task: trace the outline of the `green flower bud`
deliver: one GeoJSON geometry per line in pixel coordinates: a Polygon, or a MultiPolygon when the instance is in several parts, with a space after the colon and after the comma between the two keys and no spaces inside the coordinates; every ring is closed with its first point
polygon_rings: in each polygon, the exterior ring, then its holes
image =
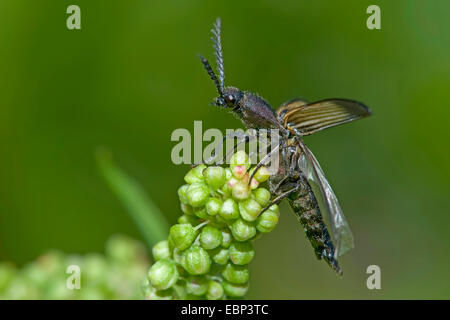
{"type": "Polygon", "coordinates": [[[225,200],[222,205],[219,215],[224,219],[228,221],[231,220],[236,219],[240,216],[239,215],[238,205],[232,198],[225,200]]]}
{"type": "Polygon", "coordinates": [[[231,190],[232,190],[228,183],[228,182],[223,185],[223,186],[220,190],[220,192],[223,196],[223,198],[227,198],[231,196],[231,190]]]}
{"type": "Polygon", "coordinates": [[[225,168],[226,178],[227,181],[232,178],[233,175],[230,168],[228,167],[229,168],[225,168]]]}
{"type": "Polygon", "coordinates": [[[222,206],[222,202],[220,199],[216,198],[209,198],[205,205],[205,208],[208,215],[214,216],[218,214],[222,206]]]}
{"type": "Polygon", "coordinates": [[[197,295],[197,296],[204,295],[208,289],[209,284],[207,279],[203,276],[191,276],[187,279],[186,284],[186,292],[190,294],[197,295]]]}
{"type": "Polygon", "coordinates": [[[219,215],[215,215],[217,216],[211,216],[209,217],[210,225],[215,227],[221,229],[228,226],[228,223],[219,215]]]}
{"type": "Polygon", "coordinates": [[[193,168],[185,175],[184,180],[187,182],[185,183],[192,184],[198,182],[203,182],[204,180],[203,174],[202,174],[204,169],[206,168],[206,165],[202,164],[193,168]]]}
{"type": "Polygon", "coordinates": [[[245,221],[246,220],[241,219],[237,219],[230,227],[230,229],[234,237],[237,241],[245,241],[250,239],[256,235],[256,228],[253,223],[245,221]]]}
{"type": "Polygon", "coordinates": [[[144,298],[146,300],[172,300],[173,298],[171,290],[163,290],[159,291],[155,288],[151,286],[147,286],[143,288],[144,298]]]}
{"type": "MultiPolygon", "coordinates": [[[[193,215],[194,213],[193,208],[189,205],[183,203],[182,202],[180,206],[182,211],[182,212],[187,215],[193,215]]],[[[187,197],[186,200],[187,202],[187,197]]]]}
{"type": "Polygon", "coordinates": [[[250,184],[250,189],[253,190],[257,189],[259,185],[259,182],[254,178],[253,178],[250,184]]]}
{"type": "Polygon", "coordinates": [[[157,243],[153,246],[152,251],[153,256],[156,261],[158,260],[170,258],[170,252],[168,240],[164,240],[157,243]]]}
{"type": "Polygon", "coordinates": [[[203,248],[209,250],[209,249],[213,249],[221,245],[222,241],[222,232],[217,229],[213,227],[209,226],[204,226],[200,235],[200,243],[203,248]]]}
{"type": "Polygon", "coordinates": [[[211,256],[214,262],[215,262],[220,265],[224,265],[228,262],[229,258],[229,250],[228,250],[224,248],[216,248],[211,252],[211,256]]]}
{"type": "Polygon", "coordinates": [[[222,284],[224,291],[225,292],[227,296],[236,298],[245,296],[248,290],[248,284],[249,283],[240,285],[234,284],[232,284],[226,281],[223,281],[222,284]]]}
{"type": "Polygon", "coordinates": [[[204,205],[208,199],[209,195],[209,189],[206,185],[202,183],[197,182],[192,184],[191,184],[186,191],[186,197],[188,201],[188,204],[195,208],[196,207],[200,207],[204,205]]]}
{"type": "Polygon", "coordinates": [[[264,167],[259,168],[254,177],[257,181],[261,183],[266,181],[270,176],[270,172],[269,169],[263,166],[264,167]]]}
{"type": "Polygon", "coordinates": [[[231,194],[231,191],[234,186],[239,180],[233,177],[229,179],[228,179],[226,183],[222,189],[223,192],[224,189],[230,192],[231,194]]]}
{"type": "Polygon", "coordinates": [[[239,182],[235,183],[232,189],[232,197],[238,201],[248,199],[251,193],[251,191],[247,183],[243,181],[237,181],[239,182]]]}
{"type": "Polygon", "coordinates": [[[184,250],[188,248],[192,244],[196,237],[197,233],[193,226],[189,224],[175,224],[170,229],[169,237],[172,242],[174,246],[180,250],[184,250]]]}
{"type": "MultiPolygon", "coordinates": [[[[135,240],[129,238],[124,236],[117,235],[108,239],[106,246],[106,251],[108,256],[113,260],[122,264],[126,265],[130,264],[130,262],[135,260],[137,256],[142,256],[146,251],[145,247],[140,243],[135,240]]],[[[55,256],[54,258],[58,259],[62,257],[55,256]]]]}
{"type": "Polygon", "coordinates": [[[279,218],[280,214],[278,205],[275,204],[271,206],[271,208],[270,206],[268,210],[274,212],[279,218]]]}
{"type": "Polygon", "coordinates": [[[236,265],[245,265],[251,262],[255,255],[255,250],[254,252],[253,245],[249,242],[234,242],[230,247],[229,251],[229,255],[232,262],[236,265]]]}
{"type": "Polygon", "coordinates": [[[210,269],[211,264],[211,260],[208,254],[204,249],[197,245],[194,245],[184,252],[183,267],[189,274],[194,275],[199,275],[208,273],[210,269]]]}
{"type": "Polygon", "coordinates": [[[206,291],[206,296],[208,300],[217,300],[222,298],[224,293],[224,290],[222,286],[219,282],[211,280],[210,279],[208,286],[207,293],[206,291]]]}
{"type": "Polygon", "coordinates": [[[193,226],[194,227],[198,225],[199,223],[199,219],[195,216],[185,215],[183,215],[179,217],[177,221],[180,224],[189,224],[193,226]]]}
{"type": "Polygon", "coordinates": [[[233,167],[232,167],[231,171],[233,175],[236,179],[243,179],[247,172],[247,168],[243,165],[237,165],[233,167]]]}
{"type": "Polygon", "coordinates": [[[188,200],[186,196],[186,192],[189,186],[188,184],[185,184],[178,189],[178,193],[179,199],[182,204],[188,204],[188,200]]]}
{"type": "Polygon", "coordinates": [[[183,265],[184,261],[184,257],[183,252],[176,248],[173,251],[173,259],[175,262],[176,263],[180,265],[183,265]]]}
{"type": "Polygon", "coordinates": [[[207,212],[205,208],[206,207],[202,207],[200,208],[194,208],[194,212],[195,216],[196,216],[201,219],[207,219],[208,217],[207,212]]]}
{"type": "Polygon", "coordinates": [[[258,188],[252,192],[253,195],[255,200],[263,207],[264,207],[269,203],[271,196],[270,192],[267,189],[263,188],[258,188]]]}
{"type": "MultiPolygon", "coordinates": [[[[179,300],[185,300],[186,294],[187,296],[186,287],[186,281],[182,279],[180,279],[172,288],[172,295],[174,299],[179,300]]],[[[184,269],[180,266],[176,266],[180,269],[184,271],[184,269]]]]}
{"type": "Polygon", "coordinates": [[[164,290],[169,288],[173,286],[177,282],[178,278],[178,272],[175,264],[172,260],[166,259],[162,259],[153,264],[149,271],[148,275],[150,283],[154,287],[158,290],[164,290]]]}
{"type": "Polygon", "coordinates": [[[247,170],[250,168],[251,164],[249,160],[249,158],[245,151],[241,150],[239,152],[238,150],[235,154],[234,153],[230,159],[230,168],[233,172],[233,168],[237,166],[244,166],[246,169],[247,170]]]}
{"type": "Polygon", "coordinates": [[[262,209],[260,205],[256,200],[252,199],[249,199],[239,203],[239,208],[241,217],[245,220],[248,221],[252,221],[256,220],[262,209]]]}
{"type": "Polygon", "coordinates": [[[256,225],[257,230],[263,233],[267,233],[272,231],[274,229],[278,222],[278,215],[274,211],[268,210],[264,212],[257,218],[256,225]]]}
{"type": "Polygon", "coordinates": [[[231,196],[233,187],[241,180],[235,179],[237,178],[232,177],[225,183],[221,190],[225,198],[227,198],[231,196]]]}
{"type": "Polygon", "coordinates": [[[203,171],[203,175],[207,184],[214,190],[221,188],[224,184],[226,180],[226,173],[224,168],[217,166],[213,166],[215,167],[209,167],[203,171]]]}
{"type": "MultiPolygon", "coordinates": [[[[90,282],[91,281],[96,281],[98,282],[105,281],[107,276],[106,277],[105,271],[108,267],[108,263],[105,258],[105,257],[99,254],[95,253],[85,255],[83,264],[80,269],[83,270],[86,281],[90,282]]],[[[54,289],[59,290],[55,286],[54,289]]]]}
{"type": "Polygon", "coordinates": [[[224,270],[223,269],[222,275],[224,279],[231,283],[236,284],[244,284],[248,282],[249,278],[249,272],[248,267],[246,264],[245,266],[235,265],[231,263],[228,263],[224,270]]]}
{"type": "Polygon", "coordinates": [[[229,247],[232,241],[232,236],[229,230],[222,230],[222,247],[227,248],[229,247]]]}

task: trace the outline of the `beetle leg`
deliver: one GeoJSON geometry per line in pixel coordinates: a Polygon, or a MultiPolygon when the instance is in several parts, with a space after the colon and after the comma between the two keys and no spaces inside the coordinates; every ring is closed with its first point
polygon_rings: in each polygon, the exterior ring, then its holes
{"type": "Polygon", "coordinates": [[[258,163],[252,173],[249,180],[248,185],[250,185],[253,178],[256,173],[261,167],[265,165],[268,160],[269,160],[273,153],[277,152],[279,148],[279,145],[277,145],[277,146],[262,158],[258,163]]]}
{"type": "Polygon", "coordinates": [[[283,193],[272,200],[260,213],[261,214],[270,208],[272,205],[280,203],[282,200],[291,194],[299,189],[301,187],[298,185],[283,193]]]}

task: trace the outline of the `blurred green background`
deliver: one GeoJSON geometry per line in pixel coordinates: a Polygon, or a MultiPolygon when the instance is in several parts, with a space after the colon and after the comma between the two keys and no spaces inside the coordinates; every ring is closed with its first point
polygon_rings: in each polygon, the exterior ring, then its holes
{"type": "Polygon", "coordinates": [[[209,29],[217,16],[222,16],[224,49],[227,83],[261,94],[275,107],[285,101],[298,96],[313,100],[329,97],[346,97],[363,101],[373,109],[371,118],[331,129],[305,139],[318,158],[341,203],[356,238],[356,249],[341,258],[345,276],[340,280],[325,263],[317,261],[294,216],[284,203],[280,224],[272,233],[256,242],[257,255],[251,266],[252,276],[249,298],[291,299],[318,298],[450,298],[450,185],[449,147],[450,103],[450,2],[445,0],[375,1],[216,1],[98,1],[1,0],[0,9],[0,259],[23,264],[50,248],[79,253],[103,250],[105,241],[111,234],[121,233],[140,238],[138,230],[98,172],[94,156],[95,147],[106,146],[111,150],[119,166],[139,181],[173,224],[181,213],[176,192],[189,166],[171,164],[170,152],[175,143],[170,141],[171,132],[177,128],[193,129],[193,120],[203,120],[203,128],[238,128],[240,122],[220,109],[208,106],[216,92],[196,56],[199,52],[212,59],[209,29]],[[80,5],[83,30],[71,31],[66,28],[66,7],[71,4],[80,5]],[[382,289],[370,291],[366,286],[366,267],[373,264],[380,265],[382,274],[382,289]],[[371,3],[381,6],[381,30],[368,30],[366,9],[371,3]]]}

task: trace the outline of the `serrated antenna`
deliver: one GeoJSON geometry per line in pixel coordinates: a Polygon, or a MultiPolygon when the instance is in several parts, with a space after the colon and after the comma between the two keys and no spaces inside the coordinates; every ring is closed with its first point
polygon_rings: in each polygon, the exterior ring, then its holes
{"type": "Polygon", "coordinates": [[[198,55],[205,69],[213,82],[217,89],[219,94],[221,95],[223,94],[223,90],[216,75],[213,70],[208,60],[203,57],[200,55],[198,55]]]}
{"type": "Polygon", "coordinates": [[[213,42],[213,46],[215,53],[217,68],[220,91],[223,92],[224,90],[224,83],[225,79],[224,66],[222,49],[221,40],[221,19],[217,18],[215,22],[211,31],[213,35],[211,39],[213,42]]]}

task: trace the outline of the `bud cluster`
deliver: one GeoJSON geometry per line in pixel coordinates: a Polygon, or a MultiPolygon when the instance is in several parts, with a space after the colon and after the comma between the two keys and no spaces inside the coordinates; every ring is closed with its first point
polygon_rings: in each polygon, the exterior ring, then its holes
{"type": "Polygon", "coordinates": [[[169,238],[156,244],[153,248],[153,256],[156,262],[151,267],[144,285],[145,299],[206,299],[211,300],[231,298],[241,298],[248,292],[249,272],[248,266],[255,256],[253,241],[263,233],[270,233],[277,224],[279,216],[278,206],[274,205],[262,214],[262,210],[270,203],[271,195],[267,189],[259,186],[269,178],[269,170],[262,166],[254,175],[252,181],[248,181],[256,167],[251,168],[248,156],[244,151],[238,151],[232,156],[229,167],[199,165],[189,171],[184,178],[186,184],[177,189],[183,214],[170,229],[169,238]]]}
{"type": "Polygon", "coordinates": [[[143,244],[133,239],[118,235],[109,239],[106,245],[106,255],[92,253],[81,256],[72,254],[68,255],[58,251],[52,251],[43,255],[19,269],[9,262],[0,262],[0,300],[45,299],[55,299],[59,300],[70,299],[92,300],[115,299],[142,299],[141,285],[149,266],[147,251],[143,244]],[[69,266],[79,266],[79,278],[80,284],[79,289],[72,285],[77,281],[69,281],[77,274],[70,272],[69,266]]]}

